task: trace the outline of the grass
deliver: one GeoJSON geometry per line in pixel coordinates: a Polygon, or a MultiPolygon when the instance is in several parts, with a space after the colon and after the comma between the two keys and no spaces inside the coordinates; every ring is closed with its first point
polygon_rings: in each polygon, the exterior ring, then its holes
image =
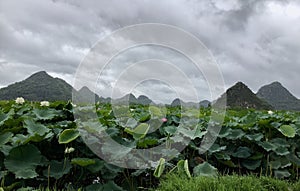
{"type": "MultiPolygon", "coordinates": [[[[281,180],[268,177],[257,177],[253,175],[245,176],[232,175],[220,176],[215,178],[211,177],[197,177],[189,178],[177,175],[178,174],[171,173],[162,178],[160,184],[157,189],[152,189],[152,191],[300,191],[300,181],[296,182],[290,182],[285,180],[281,180]]],[[[21,188],[16,191],[76,191],[82,191],[82,189],[74,190],[76,189],[67,189],[63,190],[44,188],[32,189],[34,188],[21,188]]]]}
{"type": "Polygon", "coordinates": [[[294,183],[283,180],[276,179],[268,177],[256,177],[251,175],[249,176],[239,176],[235,175],[231,176],[222,176],[214,178],[210,177],[196,177],[189,179],[185,177],[179,176],[176,174],[169,174],[162,180],[159,186],[156,191],[213,191],[300,191],[300,181],[294,183]]]}
{"type": "MultiPolygon", "coordinates": [[[[82,191],[82,189],[62,189],[64,190],[53,188],[54,189],[45,188],[41,188],[35,189],[31,187],[28,187],[24,188],[20,188],[15,191],[82,191]]],[[[1,189],[0,187],[0,191],[2,191],[1,189]]]]}

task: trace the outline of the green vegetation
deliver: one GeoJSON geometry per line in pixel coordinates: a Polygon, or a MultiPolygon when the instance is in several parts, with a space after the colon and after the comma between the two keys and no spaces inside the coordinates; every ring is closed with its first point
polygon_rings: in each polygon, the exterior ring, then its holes
{"type": "MultiPolygon", "coordinates": [[[[97,103],[96,108],[99,125],[93,120],[82,121],[77,125],[74,120],[73,111],[79,111],[84,114],[88,106],[74,106],[69,102],[53,102],[47,107],[35,102],[26,102],[22,104],[18,104],[13,101],[0,101],[0,187],[6,190],[16,190],[22,187],[30,189],[45,188],[61,190],[132,190],[155,189],[162,179],[159,190],[167,190],[171,187],[178,190],[176,186],[185,185],[190,190],[201,182],[208,182],[204,185],[222,190],[222,185],[229,189],[231,185],[240,185],[241,189],[272,190],[269,185],[276,186],[273,190],[278,188],[299,190],[299,181],[300,151],[300,113],[294,112],[276,111],[272,112],[251,110],[228,110],[221,131],[217,136],[215,143],[203,154],[198,153],[202,139],[207,132],[211,110],[202,108],[200,110],[175,107],[169,107],[162,109],[156,106],[149,106],[132,104],[129,109],[121,105],[117,106],[113,110],[110,104],[97,103]],[[106,145],[103,138],[98,136],[95,132],[105,131],[111,138],[119,143],[128,147],[119,154],[132,157],[129,152],[133,149],[143,149],[164,145],[167,151],[173,145],[185,143],[182,138],[188,138],[192,141],[186,143],[186,147],[179,153],[175,154],[173,159],[168,161],[164,157],[151,169],[127,169],[114,166],[101,159],[88,148],[81,133],[83,130],[91,133],[89,137],[101,152],[117,151],[113,145],[106,145]],[[162,124],[160,128],[154,129],[158,122],[162,124]],[[240,176],[218,176],[224,174],[229,175],[236,174],[240,176]],[[174,173],[178,174],[179,178],[172,177],[174,173]],[[289,180],[290,182],[284,182],[277,179],[289,180]],[[250,174],[253,176],[239,177],[250,174]],[[261,177],[258,181],[254,176],[261,177]],[[117,113],[119,118],[115,118],[117,113]]],[[[120,156],[112,156],[112,160],[119,160],[120,156]]]]}
{"type": "Polygon", "coordinates": [[[273,108],[270,104],[263,100],[258,98],[246,85],[241,82],[238,82],[233,86],[226,91],[216,102],[217,106],[218,105],[222,103],[225,103],[225,99],[226,101],[227,107],[233,109],[237,109],[244,108],[244,109],[248,108],[261,109],[268,110],[273,108]]]}
{"type": "Polygon", "coordinates": [[[72,95],[73,87],[67,83],[63,80],[58,78],[54,78],[46,73],[47,72],[42,71],[34,74],[25,80],[13,84],[0,90],[0,100],[13,100],[22,95],[26,100],[39,101],[46,100],[50,101],[61,100],[68,100],[72,99],[72,95]]]}
{"type": "Polygon", "coordinates": [[[182,177],[177,174],[170,174],[164,178],[161,182],[158,188],[154,190],[161,191],[172,191],[176,190],[185,191],[299,191],[299,186],[300,182],[294,183],[289,182],[268,177],[243,176],[239,176],[235,175],[231,176],[221,176],[217,178],[205,177],[196,177],[191,179],[185,178],[187,177],[182,177]]]}

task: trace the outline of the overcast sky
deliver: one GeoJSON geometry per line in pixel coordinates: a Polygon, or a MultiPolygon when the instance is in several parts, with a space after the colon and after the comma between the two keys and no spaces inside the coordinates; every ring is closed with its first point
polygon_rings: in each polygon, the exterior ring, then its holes
{"type": "MultiPolygon", "coordinates": [[[[225,83],[225,89],[239,81],[242,81],[255,92],[263,85],[276,81],[279,81],[296,96],[300,97],[299,81],[300,63],[300,1],[294,0],[190,0],[165,0],[161,1],[145,0],[96,0],[92,1],[72,0],[0,0],[0,87],[6,86],[14,82],[22,80],[35,72],[44,70],[53,76],[62,78],[70,84],[74,84],[74,76],[79,65],[94,45],[100,40],[110,35],[113,31],[133,24],[150,23],[161,23],[176,26],[196,36],[211,52],[217,61],[225,83]]],[[[105,79],[103,84],[100,79],[96,91],[104,97],[110,94],[104,90],[114,85],[116,75],[121,72],[131,63],[137,62],[143,59],[162,59],[178,66],[193,81],[201,99],[211,99],[205,77],[200,73],[195,73],[191,63],[185,58],[174,51],[161,47],[146,46],[138,48],[132,48],[115,57],[108,68],[104,72],[105,79]]],[[[169,101],[176,97],[176,90],[166,83],[153,80],[141,83],[132,91],[136,94],[146,94],[158,101],[169,101]]],[[[189,89],[182,85],[186,100],[190,99],[188,95],[192,94],[189,89]]],[[[172,79],[177,76],[168,74],[172,79]]],[[[140,70],[142,74],[148,71],[140,70]]]]}

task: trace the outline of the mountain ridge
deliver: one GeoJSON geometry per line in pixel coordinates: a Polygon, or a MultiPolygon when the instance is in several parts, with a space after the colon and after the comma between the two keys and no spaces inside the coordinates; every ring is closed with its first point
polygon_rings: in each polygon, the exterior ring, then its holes
{"type": "Polygon", "coordinates": [[[293,110],[300,111],[300,100],[293,95],[290,91],[283,86],[280,82],[277,81],[263,86],[259,89],[256,95],[261,99],[265,100],[267,102],[275,108],[275,109],[280,110],[293,110]]]}
{"type": "Polygon", "coordinates": [[[59,78],[55,78],[51,76],[45,71],[42,71],[35,73],[30,76],[23,81],[17,82],[0,89],[0,100],[11,100],[16,98],[20,96],[24,97],[27,100],[36,101],[40,101],[44,100],[53,101],[59,100],[63,101],[70,100],[72,96],[73,87],[63,80],[59,78]]]}
{"type": "Polygon", "coordinates": [[[216,106],[222,106],[225,102],[227,108],[243,108],[247,109],[249,108],[258,109],[262,109],[266,110],[273,109],[271,105],[257,97],[245,84],[241,82],[237,82],[237,83],[228,89],[225,93],[221,95],[221,97],[216,100],[214,104],[216,106]]]}
{"type": "MultiPolygon", "coordinates": [[[[113,99],[100,97],[95,93],[91,91],[88,87],[83,87],[78,91],[65,81],[59,78],[55,78],[51,76],[45,71],[41,71],[33,74],[21,81],[11,84],[6,87],[0,89],[0,100],[12,100],[18,97],[23,97],[27,100],[34,101],[41,101],[45,100],[50,101],[62,101],[71,100],[77,98],[80,100],[86,100],[83,102],[98,101],[104,103],[110,103],[113,99]]],[[[230,88],[216,100],[212,103],[210,101],[204,100],[199,103],[185,102],[177,98],[170,105],[177,105],[196,107],[200,105],[200,107],[208,107],[212,104],[218,105],[226,98],[228,108],[245,108],[266,109],[289,110],[295,110],[300,111],[300,100],[292,94],[279,82],[275,82],[261,87],[255,95],[243,82],[238,82],[230,88]]],[[[114,100],[115,103],[124,103],[124,101],[129,101],[129,103],[146,105],[155,104],[151,99],[144,95],[136,97],[132,94],[128,94],[118,99],[114,100]]]]}

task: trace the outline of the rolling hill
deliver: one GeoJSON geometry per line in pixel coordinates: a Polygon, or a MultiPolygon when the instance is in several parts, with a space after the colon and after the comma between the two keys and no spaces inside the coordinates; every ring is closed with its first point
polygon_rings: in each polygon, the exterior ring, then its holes
{"type": "Polygon", "coordinates": [[[72,99],[72,95],[73,87],[63,80],[58,78],[54,78],[46,73],[45,71],[41,71],[34,74],[24,80],[10,85],[4,88],[0,89],[0,100],[12,100],[18,97],[22,97],[27,100],[36,101],[40,101],[45,100],[49,101],[64,100],[68,100],[72,99]]]}

